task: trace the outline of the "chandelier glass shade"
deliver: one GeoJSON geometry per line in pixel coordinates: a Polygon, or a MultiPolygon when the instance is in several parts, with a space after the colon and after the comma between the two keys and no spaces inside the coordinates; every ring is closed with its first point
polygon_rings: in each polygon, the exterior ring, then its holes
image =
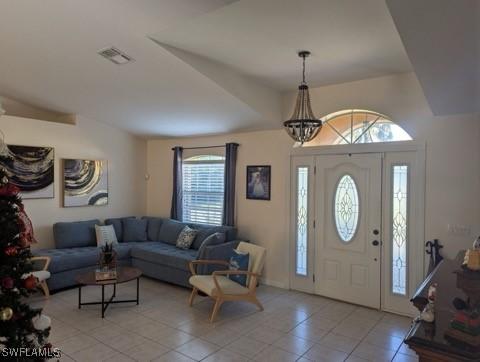
{"type": "Polygon", "coordinates": [[[309,56],[310,52],[306,51],[302,51],[297,54],[303,59],[303,76],[302,81],[298,88],[298,93],[294,110],[290,119],[284,122],[285,129],[292,139],[302,144],[311,140],[316,137],[322,127],[322,121],[316,118],[312,111],[308,86],[305,80],[305,58],[309,56]]]}

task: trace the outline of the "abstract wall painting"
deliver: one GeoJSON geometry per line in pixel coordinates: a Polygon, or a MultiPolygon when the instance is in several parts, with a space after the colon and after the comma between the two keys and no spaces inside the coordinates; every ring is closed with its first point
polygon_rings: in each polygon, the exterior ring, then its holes
{"type": "Polygon", "coordinates": [[[89,206],[102,206],[108,204],[108,172],[107,161],[101,160],[63,159],[64,190],[64,207],[89,206]]]}
{"type": "Polygon", "coordinates": [[[23,199],[31,199],[54,198],[54,147],[48,147],[7,145],[6,153],[0,155],[0,166],[6,169],[10,182],[19,188],[23,199]]]}

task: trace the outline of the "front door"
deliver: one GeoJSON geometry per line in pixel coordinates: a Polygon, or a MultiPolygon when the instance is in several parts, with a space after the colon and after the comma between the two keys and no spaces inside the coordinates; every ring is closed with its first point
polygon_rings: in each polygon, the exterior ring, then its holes
{"type": "Polygon", "coordinates": [[[381,281],[381,236],[382,154],[366,154],[317,156],[315,160],[316,171],[315,204],[317,218],[315,230],[316,236],[314,286],[317,294],[374,308],[380,308],[381,281]]]}

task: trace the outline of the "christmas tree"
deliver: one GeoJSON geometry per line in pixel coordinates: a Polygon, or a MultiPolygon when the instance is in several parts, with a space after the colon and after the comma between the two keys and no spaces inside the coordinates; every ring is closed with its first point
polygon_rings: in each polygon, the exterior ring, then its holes
{"type": "MultiPolygon", "coordinates": [[[[29,274],[34,270],[31,261],[30,243],[34,242],[32,227],[29,219],[25,212],[19,193],[19,189],[9,182],[5,169],[0,166],[0,349],[7,348],[15,349],[24,348],[37,351],[51,346],[44,344],[51,328],[39,327],[39,322],[42,318],[41,309],[33,309],[27,303],[27,299],[36,288],[37,284],[36,278],[29,274]]],[[[40,358],[15,358],[14,360],[37,360],[40,358]]]]}

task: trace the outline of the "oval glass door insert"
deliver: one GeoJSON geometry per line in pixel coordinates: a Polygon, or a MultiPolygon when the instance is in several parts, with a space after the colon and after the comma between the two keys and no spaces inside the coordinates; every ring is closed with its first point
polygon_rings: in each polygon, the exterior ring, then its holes
{"type": "Polygon", "coordinates": [[[359,199],[357,186],[353,178],[350,175],[346,174],[340,178],[336,188],[334,202],[334,215],[337,232],[341,240],[347,243],[352,240],[358,228],[359,214],[359,199]]]}

